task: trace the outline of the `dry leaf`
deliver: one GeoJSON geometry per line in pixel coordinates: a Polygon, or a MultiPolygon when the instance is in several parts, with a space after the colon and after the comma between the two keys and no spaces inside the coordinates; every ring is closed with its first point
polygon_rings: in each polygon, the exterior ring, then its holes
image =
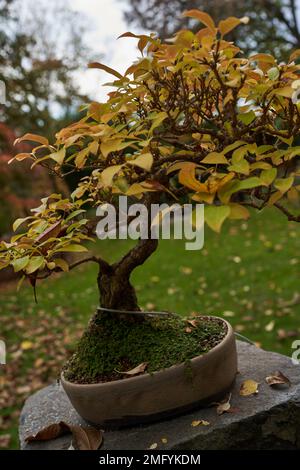
{"type": "Polygon", "coordinates": [[[291,386],[291,382],[290,381],[282,372],[278,371],[275,372],[270,375],[271,376],[266,377],[266,383],[272,387],[273,386],[282,385],[286,385],[291,386]]]}
{"type": "Polygon", "coordinates": [[[187,320],[187,323],[194,327],[197,327],[199,322],[197,320],[193,319],[194,320],[187,320]]]}
{"type": "Polygon", "coordinates": [[[25,342],[24,340],[21,344],[21,349],[25,351],[26,350],[32,349],[33,345],[34,344],[30,341],[25,340],[25,342]]]}
{"type": "Polygon", "coordinates": [[[11,439],[11,435],[9,434],[3,434],[5,435],[0,435],[0,448],[7,448],[9,446],[11,439]]]}
{"type": "Polygon", "coordinates": [[[70,433],[72,433],[73,439],[74,444],[76,449],[81,450],[97,450],[102,443],[103,439],[102,431],[96,429],[91,427],[85,427],[70,425],[62,421],[61,422],[52,424],[48,426],[41,430],[35,435],[28,436],[25,440],[26,442],[43,441],[51,440],[63,435],[70,433]]]}
{"type": "Polygon", "coordinates": [[[231,407],[230,401],[231,397],[231,393],[228,398],[227,400],[219,403],[216,410],[218,415],[220,415],[226,412],[230,412],[229,411],[231,407]]]}
{"type": "Polygon", "coordinates": [[[145,372],[146,368],[147,368],[148,364],[147,362],[143,362],[134,368],[128,371],[123,371],[125,372],[116,371],[119,373],[130,376],[134,376],[142,373],[145,372]]]}
{"type": "Polygon", "coordinates": [[[207,426],[211,423],[210,422],[203,420],[195,420],[193,421],[192,421],[191,425],[192,427],[203,426],[207,426]]]}
{"type": "Polygon", "coordinates": [[[157,448],[158,444],[156,443],[154,443],[150,445],[149,449],[151,449],[152,450],[157,448]]]}
{"type": "Polygon", "coordinates": [[[259,393],[258,392],[258,387],[259,383],[251,379],[247,380],[245,380],[241,385],[239,394],[242,396],[248,396],[259,393]]]}
{"type": "Polygon", "coordinates": [[[186,333],[191,333],[192,332],[192,328],[188,327],[186,327],[185,330],[186,333]]]}
{"type": "Polygon", "coordinates": [[[275,324],[275,323],[273,320],[265,326],[265,331],[269,332],[273,331],[275,324]]]}

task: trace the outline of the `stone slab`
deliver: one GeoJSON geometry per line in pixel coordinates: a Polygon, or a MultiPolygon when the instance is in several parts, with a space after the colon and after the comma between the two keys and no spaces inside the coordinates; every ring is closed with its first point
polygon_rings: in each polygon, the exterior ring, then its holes
{"type": "MultiPolygon", "coordinates": [[[[293,365],[290,358],[276,353],[268,352],[238,340],[239,373],[232,391],[231,406],[236,409],[234,413],[227,413],[217,415],[215,406],[200,409],[182,416],[153,424],[105,432],[102,450],[147,450],[154,443],[158,444],[157,449],[166,450],[177,449],[188,450],[231,449],[300,449],[300,365],[293,365]],[[291,382],[291,387],[271,388],[265,381],[265,377],[278,370],[288,376],[291,382]],[[240,397],[239,392],[241,382],[247,379],[253,379],[260,383],[258,394],[248,397],[240,397]],[[191,425],[192,421],[201,419],[209,421],[211,425],[194,427],[191,425]],[[161,438],[167,438],[167,444],[162,444],[161,438]]],[[[41,450],[68,449],[72,436],[68,435],[51,441],[26,444],[25,437],[36,433],[45,426],[62,420],[74,424],[88,425],[75,412],[60,384],[53,384],[39,391],[27,399],[20,418],[20,449],[41,450]]]]}

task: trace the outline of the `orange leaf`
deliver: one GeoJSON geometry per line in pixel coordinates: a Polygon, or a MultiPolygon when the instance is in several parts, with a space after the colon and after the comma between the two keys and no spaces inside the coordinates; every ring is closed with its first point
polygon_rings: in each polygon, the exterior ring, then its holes
{"type": "Polygon", "coordinates": [[[183,17],[189,17],[194,18],[198,20],[206,26],[213,32],[215,32],[215,28],[216,28],[215,24],[212,18],[209,14],[206,13],[196,9],[186,11],[183,13],[183,17]]]}

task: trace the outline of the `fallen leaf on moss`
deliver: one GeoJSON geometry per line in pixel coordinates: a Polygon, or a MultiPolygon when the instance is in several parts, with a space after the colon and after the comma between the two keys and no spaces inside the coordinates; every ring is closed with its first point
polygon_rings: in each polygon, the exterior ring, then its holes
{"type": "Polygon", "coordinates": [[[146,368],[147,368],[148,364],[147,362],[143,362],[134,368],[128,371],[124,371],[124,372],[117,371],[117,372],[125,375],[134,376],[139,374],[145,372],[146,368]]]}
{"type": "Polygon", "coordinates": [[[282,372],[278,371],[276,371],[265,379],[267,384],[271,386],[284,385],[292,386],[291,385],[291,383],[288,377],[285,376],[282,372]]]}
{"type": "Polygon", "coordinates": [[[41,430],[35,435],[28,436],[25,440],[26,442],[43,441],[51,440],[63,435],[70,433],[72,434],[74,445],[77,450],[97,450],[101,445],[103,441],[103,435],[102,431],[91,427],[85,427],[70,425],[62,421],[61,422],[52,424],[48,426],[41,430]]]}
{"type": "Polygon", "coordinates": [[[242,396],[248,396],[259,393],[258,392],[258,387],[259,383],[251,379],[247,379],[249,380],[245,380],[241,385],[239,394],[242,396]]]}
{"type": "Polygon", "coordinates": [[[197,327],[199,322],[197,320],[193,319],[191,320],[187,320],[187,323],[191,325],[193,327],[197,327]]]}
{"type": "Polygon", "coordinates": [[[202,426],[206,426],[210,425],[210,422],[203,420],[194,420],[193,422],[192,420],[191,426],[193,427],[202,426]]]}

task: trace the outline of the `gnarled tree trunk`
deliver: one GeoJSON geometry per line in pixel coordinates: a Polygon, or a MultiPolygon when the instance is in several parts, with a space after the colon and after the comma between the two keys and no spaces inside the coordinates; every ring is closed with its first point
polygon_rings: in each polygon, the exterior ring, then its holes
{"type": "Polygon", "coordinates": [[[145,240],[140,240],[136,246],[131,250],[118,262],[111,265],[103,261],[99,263],[100,265],[98,280],[98,286],[100,294],[100,304],[102,308],[132,311],[139,311],[140,309],[138,305],[135,291],[130,282],[130,277],[132,272],[137,266],[142,265],[147,258],[156,250],[159,241],[155,239],[147,239],[145,240]]]}

